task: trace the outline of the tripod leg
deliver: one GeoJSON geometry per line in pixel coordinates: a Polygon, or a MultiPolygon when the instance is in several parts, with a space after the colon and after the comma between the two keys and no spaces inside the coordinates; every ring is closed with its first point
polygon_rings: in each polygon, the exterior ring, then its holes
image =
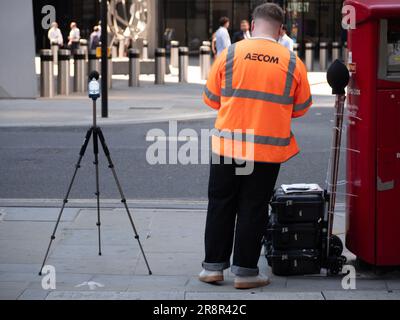
{"type": "Polygon", "coordinates": [[[43,275],[42,274],[42,271],[47,259],[52,243],[55,239],[55,235],[59,225],[61,218],[62,215],[66,205],[68,202],[69,195],[76,177],[78,169],[80,168],[82,159],[84,155],[93,132],[93,128],[90,128],[87,132],[85,138],[85,139],[79,153],[79,158],[75,166],[75,169],[70,183],[68,187],[67,192],[64,198],[62,207],[61,207],[55,226],[52,234],[50,240],[42,265],[39,272],[39,276],[43,275]]]}
{"type": "Polygon", "coordinates": [[[100,210],[100,201],[99,180],[99,168],[98,155],[99,151],[98,150],[98,132],[96,127],[93,131],[93,137],[94,155],[95,159],[94,163],[95,167],[96,191],[95,196],[96,194],[97,206],[97,222],[96,224],[98,228],[98,239],[99,253],[97,253],[101,256],[101,231],[100,210]]]}
{"type": "Polygon", "coordinates": [[[102,147],[108,161],[109,167],[111,170],[115,181],[119,192],[121,197],[121,201],[123,204],[127,213],[129,219],[134,232],[135,238],[137,240],[142,254],[147,268],[150,276],[152,273],[150,267],[142,246],[140,239],[127,203],[125,196],[122,189],[121,185],[117,176],[115,168],[111,158],[110,152],[105,141],[104,135],[103,134],[100,128],[98,128],[98,136],[100,140],[102,147]]]}

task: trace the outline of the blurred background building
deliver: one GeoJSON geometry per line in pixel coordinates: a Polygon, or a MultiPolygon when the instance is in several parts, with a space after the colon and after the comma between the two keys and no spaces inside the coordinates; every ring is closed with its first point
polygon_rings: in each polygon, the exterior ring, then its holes
{"type": "Polygon", "coordinates": [[[31,98],[36,97],[37,91],[37,87],[34,62],[35,56],[34,33],[32,27],[33,23],[32,6],[32,0],[0,0],[0,27],[2,31],[0,34],[0,98],[31,98]]]}
{"type": "MultiPolygon", "coordinates": [[[[149,4],[148,9],[149,22],[148,27],[152,32],[147,36],[150,44],[150,53],[155,46],[167,47],[169,40],[178,40],[180,44],[188,46],[192,52],[196,52],[201,45],[202,41],[210,39],[212,34],[218,27],[218,21],[221,16],[228,16],[231,21],[231,34],[239,30],[241,19],[251,19],[251,11],[258,5],[267,1],[264,0],[146,0],[149,4]]],[[[275,2],[281,5],[285,10],[286,22],[290,36],[299,44],[300,55],[305,42],[314,42],[317,50],[319,42],[344,42],[344,35],[341,29],[341,14],[342,0],[276,0],[268,2],[275,2]]],[[[72,20],[77,22],[83,38],[88,38],[93,27],[100,19],[100,0],[33,0],[35,22],[36,50],[48,47],[47,30],[41,29],[41,8],[45,5],[53,5],[56,9],[58,22],[65,38],[66,38],[69,30],[69,24],[72,20]]]]}
{"type": "MultiPolygon", "coordinates": [[[[109,0],[116,14],[108,21],[113,21],[109,31],[119,30],[117,34],[110,31],[109,44],[114,43],[113,39],[119,37],[118,43],[126,48],[133,44],[137,46],[143,45],[144,38],[148,41],[150,59],[156,47],[164,47],[168,50],[171,40],[178,40],[181,46],[188,46],[192,54],[198,54],[199,48],[204,40],[211,40],[212,35],[218,27],[220,16],[228,16],[231,21],[231,34],[239,30],[241,19],[250,20],[253,9],[266,0],[109,0]],[[124,38],[127,24],[134,39],[124,38]]],[[[37,89],[35,70],[35,56],[41,49],[50,48],[48,29],[44,28],[42,22],[46,15],[42,10],[47,5],[55,6],[56,17],[66,45],[70,29],[70,22],[75,21],[79,27],[81,39],[89,39],[94,26],[99,25],[101,0],[1,0],[0,5],[0,24],[2,28],[0,40],[3,44],[0,48],[1,62],[0,85],[0,97],[13,97],[20,98],[35,97],[37,89]]],[[[304,43],[314,42],[315,59],[319,59],[319,43],[345,42],[345,33],[341,28],[341,12],[342,0],[273,0],[284,8],[289,35],[298,43],[298,54],[304,58],[304,43]]]]}

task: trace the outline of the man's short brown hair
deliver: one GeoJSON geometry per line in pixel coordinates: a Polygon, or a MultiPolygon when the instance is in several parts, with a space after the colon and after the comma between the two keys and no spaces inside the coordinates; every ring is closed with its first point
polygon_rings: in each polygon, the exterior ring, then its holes
{"type": "Polygon", "coordinates": [[[276,24],[280,24],[280,25],[284,23],[284,13],[281,7],[274,3],[266,3],[256,7],[253,12],[253,19],[263,19],[270,22],[275,22],[276,24]]]}
{"type": "Polygon", "coordinates": [[[225,16],[221,17],[219,20],[219,24],[220,26],[224,26],[227,22],[230,22],[229,18],[225,16]]]}

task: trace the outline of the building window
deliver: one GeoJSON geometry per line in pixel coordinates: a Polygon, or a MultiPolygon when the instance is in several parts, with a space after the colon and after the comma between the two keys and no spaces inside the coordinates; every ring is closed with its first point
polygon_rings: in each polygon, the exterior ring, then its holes
{"type": "Polygon", "coordinates": [[[190,50],[198,50],[204,40],[209,40],[209,1],[201,0],[190,0],[187,4],[187,19],[188,17],[187,26],[187,44],[190,50]]]}
{"type": "MultiPolygon", "coordinates": [[[[251,20],[251,14],[255,7],[266,2],[266,0],[163,0],[163,22],[160,24],[164,30],[163,45],[168,46],[170,39],[177,40],[183,45],[189,46],[191,50],[197,50],[203,40],[209,40],[214,32],[219,28],[219,18],[226,15],[231,21],[230,32],[232,34],[240,29],[240,21],[244,19],[251,20]]],[[[285,10],[285,23],[287,24],[289,35],[295,42],[302,44],[305,42],[313,42],[317,44],[322,41],[327,42],[338,41],[342,33],[340,26],[340,13],[342,2],[341,0],[272,0],[268,1],[279,4],[285,10]]]]}

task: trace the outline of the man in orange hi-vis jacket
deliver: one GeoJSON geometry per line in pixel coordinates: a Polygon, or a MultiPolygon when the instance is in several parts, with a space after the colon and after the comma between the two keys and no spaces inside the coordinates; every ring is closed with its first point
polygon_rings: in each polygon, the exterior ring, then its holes
{"type": "Polygon", "coordinates": [[[203,96],[205,103],[219,112],[212,137],[213,160],[211,164],[209,186],[209,201],[205,235],[205,257],[199,279],[208,283],[223,281],[223,270],[231,266],[230,259],[233,250],[233,261],[231,269],[235,275],[234,286],[239,289],[253,288],[268,285],[269,278],[259,273],[258,262],[260,256],[261,242],[268,221],[267,208],[275,186],[281,163],[285,162],[297,154],[299,149],[291,129],[291,119],[303,116],[308,110],[312,103],[306,68],[298,57],[277,42],[284,19],[284,13],[280,7],[272,3],[267,3],[257,7],[253,13],[252,38],[233,44],[222,52],[213,65],[203,96]],[[240,174],[238,170],[251,165],[251,173],[240,174]]]}

